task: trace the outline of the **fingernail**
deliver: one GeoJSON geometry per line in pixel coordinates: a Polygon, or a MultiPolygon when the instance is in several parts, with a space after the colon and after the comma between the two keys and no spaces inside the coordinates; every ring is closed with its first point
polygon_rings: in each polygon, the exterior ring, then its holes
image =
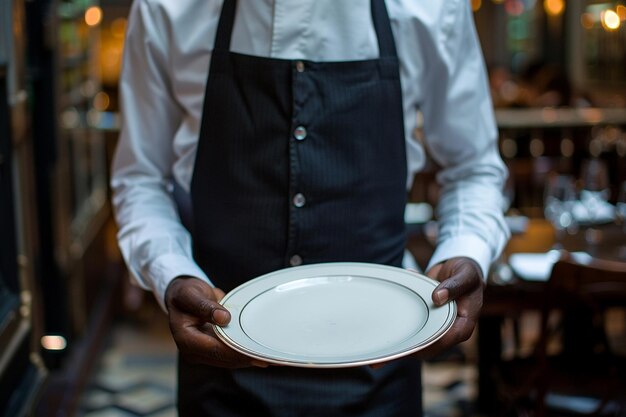
{"type": "Polygon", "coordinates": [[[441,289],[435,293],[435,300],[439,305],[443,304],[447,302],[449,297],[449,291],[446,289],[441,289]]]}
{"type": "Polygon", "coordinates": [[[213,313],[213,319],[216,324],[225,325],[226,323],[227,325],[230,320],[230,315],[227,311],[219,309],[215,309],[213,313]]]}
{"type": "Polygon", "coordinates": [[[258,361],[252,361],[251,364],[256,367],[265,368],[267,368],[269,365],[267,363],[258,361]]]}

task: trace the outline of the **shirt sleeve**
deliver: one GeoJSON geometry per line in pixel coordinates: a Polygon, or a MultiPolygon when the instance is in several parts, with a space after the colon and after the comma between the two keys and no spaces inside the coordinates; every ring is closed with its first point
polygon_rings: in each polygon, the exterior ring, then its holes
{"type": "Polygon", "coordinates": [[[457,0],[449,3],[446,9],[447,16],[441,28],[440,38],[435,40],[439,49],[438,58],[430,63],[426,83],[430,88],[421,107],[424,118],[425,145],[430,155],[441,168],[436,178],[441,188],[441,196],[436,210],[439,226],[437,247],[427,268],[453,257],[463,256],[471,258],[478,262],[486,279],[491,264],[500,254],[509,237],[509,231],[502,214],[502,189],[508,173],[499,154],[497,143],[497,132],[482,54],[475,29],[469,1],[457,0]]]}
{"type": "Polygon", "coordinates": [[[125,47],[120,86],[122,117],[122,130],[113,160],[111,182],[116,220],[119,226],[118,242],[133,279],[142,288],[153,291],[160,305],[165,309],[164,295],[168,285],[174,278],[183,275],[193,276],[211,283],[193,259],[190,233],[182,224],[172,194],[173,140],[184,113],[172,95],[168,74],[167,39],[160,37],[167,32],[158,18],[159,14],[148,1],[136,1],[131,9],[125,47]]]}

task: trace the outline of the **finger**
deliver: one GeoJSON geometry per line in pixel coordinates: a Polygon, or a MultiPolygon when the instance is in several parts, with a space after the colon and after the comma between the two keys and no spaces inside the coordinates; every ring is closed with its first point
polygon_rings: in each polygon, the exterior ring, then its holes
{"type": "Polygon", "coordinates": [[[458,344],[466,341],[470,338],[476,326],[476,321],[472,318],[462,317],[458,317],[452,327],[441,338],[431,345],[417,352],[414,356],[421,359],[430,358],[453,347],[458,344]]]}
{"type": "Polygon", "coordinates": [[[224,291],[219,288],[216,287],[212,289],[215,295],[216,301],[221,302],[221,301],[225,296],[225,295],[224,291]]]}
{"type": "Polygon", "coordinates": [[[215,333],[213,325],[203,321],[193,316],[189,316],[177,311],[170,315],[170,326],[172,334],[181,354],[189,358],[189,362],[208,364],[214,366],[233,368],[238,368],[251,366],[268,367],[267,363],[250,358],[235,351],[226,345],[218,339],[215,333]]]}
{"type": "Polygon", "coordinates": [[[438,279],[439,274],[443,266],[442,264],[437,264],[428,270],[426,273],[427,276],[433,279],[438,279]]]}
{"type": "Polygon", "coordinates": [[[216,291],[207,285],[201,287],[197,285],[189,285],[181,289],[180,295],[173,299],[174,306],[180,310],[211,323],[223,326],[227,325],[230,321],[231,317],[229,312],[221,305],[216,300],[216,294],[223,293],[221,290],[216,291]]]}
{"type": "Polygon", "coordinates": [[[201,358],[201,362],[218,366],[233,368],[246,366],[250,366],[251,358],[234,351],[217,339],[214,333],[209,334],[205,326],[197,326],[190,320],[183,320],[182,326],[174,321],[171,326],[172,333],[181,354],[201,358]]]}

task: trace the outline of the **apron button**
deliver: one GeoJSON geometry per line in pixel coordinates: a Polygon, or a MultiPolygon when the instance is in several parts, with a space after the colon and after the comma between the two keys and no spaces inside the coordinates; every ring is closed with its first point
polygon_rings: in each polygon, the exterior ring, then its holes
{"type": "Polygon", "coordinates": [[[301,73],[305,71],[305,65],[303,61],[297,61],[295,64],[295,65],[297,72],[301,73]]]}
{"type": "Polygon", "coordinates": [[[290,259],[289,262],[291,266],[297,266],[302,265],[303,260],[302,260],[301,256],[297,255],[293,255],[290,259]]]}
{"type": "Polygon", "coordinates": [[[299,127],[296,127],[293,134],[294,134],[295,139],[300,140],[302,140],[306,138],[307,134],[306,128],[302,126],[297,126],[299,127]]]}
{"type": "Polygon", "coordinates": [[[304,206],[306,202],[306,199],[302,193],[297,193],[293,198],[293,205],[298,208],[300,208],[304,206]]]}

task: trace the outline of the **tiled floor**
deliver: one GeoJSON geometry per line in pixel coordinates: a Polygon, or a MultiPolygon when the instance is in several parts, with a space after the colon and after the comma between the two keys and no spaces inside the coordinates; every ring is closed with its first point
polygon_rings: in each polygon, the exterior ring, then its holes
{"type": "MultiPolygon", "coordinates": [[[[110,343],[100,361],[97,372],[83,398],[78,417],[175,417],[176,348],[170,337],[165,316],[157,307],[151,307],[141,312],[141,319],[117,323],[111,334],[110,343]]],[[[424,363],[424,401],[426,417],[465,417],[474,416],[472,407],[476,392],[476,368],[472,365],[464,365],[458,360],[424,363]]],[[[471,342],[463,347],[462,356],[472,357],[471,342]]]]}
{"type": "Polygon", "coordinates": [[[156,308],[150,308],[148,314],[144,311],[141,319],[130,322],[119,322],[113,328],[109,345],[100,359],[100,364],[82,400],[78,417],[175,417],[176,357],[176,347],[169,335],[165,315],[156,308]]]}

